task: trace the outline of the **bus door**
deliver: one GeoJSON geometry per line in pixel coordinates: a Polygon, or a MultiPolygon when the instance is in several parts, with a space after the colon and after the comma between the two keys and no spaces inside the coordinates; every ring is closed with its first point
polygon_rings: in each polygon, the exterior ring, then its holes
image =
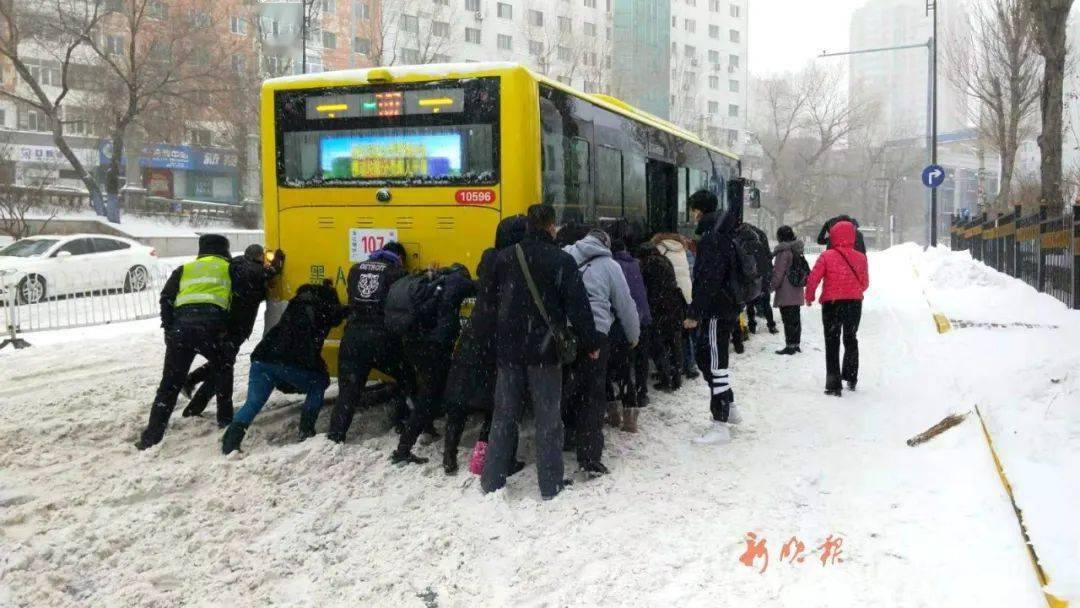
{"type": "Polygon", "coordinates": [[[678,219],[678,187],[677,170],[674,165],[663,161],[648,159],[646,169],[646,186],[649,230],[650,234],[658,232],[672,232],[677,229],[678,219]]]}

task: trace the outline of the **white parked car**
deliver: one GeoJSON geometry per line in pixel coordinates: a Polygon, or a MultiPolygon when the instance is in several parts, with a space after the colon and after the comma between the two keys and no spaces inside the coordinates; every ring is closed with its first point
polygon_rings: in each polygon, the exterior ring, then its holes
{"type": "Polygon", "coordinates": [[[76,234],[72,235],[40,235],[19,240],[0,249],[0,301],[9,301],[12,288],[19,303],[36,303],[52,297],[110,290],[143,291],[151,285],[152,273],[158,269],[157,251],[153,248],[129,239],[99,234],[76,234]]]}

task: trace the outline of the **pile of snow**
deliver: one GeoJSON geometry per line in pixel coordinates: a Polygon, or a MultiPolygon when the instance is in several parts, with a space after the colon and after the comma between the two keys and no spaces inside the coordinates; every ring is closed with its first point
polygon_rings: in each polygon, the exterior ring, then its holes
{"type": "Polygon", "coordinates": [[[926,279],[933,288],[940,289],[995,288],[1003,288],[1009,285],[1011,278],[972,258],[969,252],[953,252],[946,248],[940,246],[927,251],[922,261],[926,279]]]}

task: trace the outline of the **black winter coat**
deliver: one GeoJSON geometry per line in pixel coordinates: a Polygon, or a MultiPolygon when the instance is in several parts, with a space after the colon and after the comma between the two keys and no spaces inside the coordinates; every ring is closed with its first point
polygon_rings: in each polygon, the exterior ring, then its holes
{"type": "Polygon", "coordinates": [[[465,299],[472,297],[476,294],[476,286],[474,282],[466,273],[450,269],[444,269],[439,277],[440,287],[434,324],[423,336],[424,340],[435,345],[445,351],[451,350],[457,340],[461,330],[461,307],[465,299]]]}
{"type": "Polygon", "coordinates": [[[736,213],[726,212],[719,219],[716,213],[705,214],[699,222],[696,233],[700,237],[693,269],[692,301],[689,307],[687,316],[700,321],[705,319],[714,318],[729,321],[737,318],[742,308],[734,303],[728,283],[731,279],[736,259],[733,239],[734,231],[739,221],[736,213]]]}
{"type": "Polygon", "coordinates": [[[686,303],[678,286],[673,264],[652,245],[641,249],[639,260],[647,294],[648,301],[655,329],[660,332],[667,333],[679,331],[686,314],[686,303]]]}
{"type": "MultiPolygon", "coordinates": [[[[508,247],[497,254],[493,279],[494,288],[484,292],[484,305],[497,310],[497,327],[496,331],[497,357],[499,362],[513,365],[559,365],[550,330],[534,303],[513,247],[508,247]]],[[[595,350],[599,343],[586,290],[573,257],[558,248],[550,234],[530,230],[520,244],[541,298],[552,321],[557,324],[569,324],[578,337],[581,348],[585,351],[595,350]]]]}
{"type": "Polygon", "coordinates": [[[279,273],[276,267],[266,267],[259,261],[254,261],[242,256],[237,256],[231,260],[229,269],[232,286],[232,297],[229,316],[229,326],[230,334],[245,339],[251,335],[258,313],[260,304],[266,299],[268,284],[279,273]]]}
{"type": "Polygon", "coordinates": [[[826,221],[822,227],[817,238],[818,245],[826,245],[829,250],[833,247],[829,242],[829,232],[834,225],[842,221],[847,221],[852,223],[856,229],[856,237],[855,250],[865,254],[866,248],[863,235],[859,229],[859,224],[857,220],[847,215],[839,215],[826,221]]]}
{"type": "Polygon", "coordinates": [[[497,228],[495,246],[484,251],[477,267],[477,300],[470,315],[467,327],[463,330],[448,377],[445,395],[447,407],[461,406],[471,410],[492,410],[496,372],[496,354],[497,308],[491,306],[491,299],[485,294],[494,288],[494,270],[499,251],[517,244],[525,236],[526,218],[520,215],[503,219],[497,228]]]}
{"type": "Polygon", "coordinates": [[[347,309],[341,306],[335,288],[324,283],[319,285],[303,285],[297,291],[295,296],[289,303],[278,324],[273,327],[256,347],[251,356],[253,361],[280,364],[327,375],[327,368],[321,354],[324,343],[330,330],[340,324],[345,317],[347,309]]]}

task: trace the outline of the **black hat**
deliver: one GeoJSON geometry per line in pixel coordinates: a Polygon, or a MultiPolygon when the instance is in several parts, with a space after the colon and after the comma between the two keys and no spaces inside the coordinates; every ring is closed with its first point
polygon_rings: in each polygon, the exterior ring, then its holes
{"type": "Polygon", "coordinates": [[[225,236],[217,234],[204,234],[199,237],[199,250],[198,257],[212,255],[220,256],[226,259],[230,257],[230,248],[228,239],[225,236]]]}
{"type": "Polygon", "coordinates": [[[245,250],[244,257],[251,261],[260,263],[263,262],[264,254],[264,250],[262,246],[258,244],[251,244],[245,250]]]}

